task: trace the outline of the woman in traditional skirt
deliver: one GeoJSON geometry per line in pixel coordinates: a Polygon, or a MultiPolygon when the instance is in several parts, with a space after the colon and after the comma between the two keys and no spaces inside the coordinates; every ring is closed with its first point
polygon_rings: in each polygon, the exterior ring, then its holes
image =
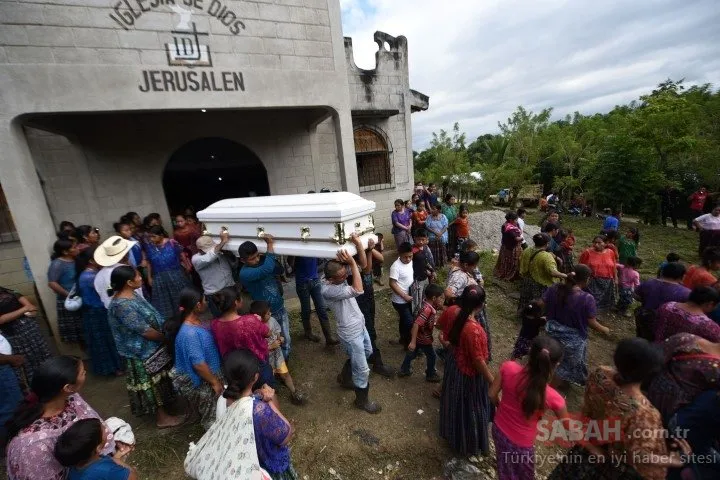
{"type": "MultiPolygon", "coordinates": [[[[482,276],[479,272],[477,266],[480,260],[479,254],[471,250],[461,253],[458,261],[458,265],[450,268],[447,280],[447,286],[444,293],[447,306],[457,304],[463,291],[467,286],[476,285],[483,286],[484,284],[482,276]]],[[[489,356],[487,361],[491,361],[492,342],[491,333],[486,310],[484,306],[476,315],[475,319],[484,329],[487,339],[489,356]]]]}
{"type": "Polygon", "coordinates": [[[446,247],[448,240],[448,220],[441,211],[441,207],[437,202],[431,206],[431,215],[426,219],[425,227],[428,233],[429,247],[433,256],[436,269],[445,265],[447,257],[446,252],[446,247]]]}
{"type": "Polygon", "coordinates": [[[592,272],[592,276],[587,287],[588,291],[592,294],[596,301],[598,310],[605,311],[615,306],[616,301],[617,267],[618,259],[616,254],[613,250],[606,248],[605,237],[598,235],[593,240],[593,245],[582,253],[579,259],[579,263],[588,266],[592,272]]]}
{"type": "Polygon", "coordinates": [[[516,281],[519,277],[519,269],[520,257],[523,251],[521,246],[523,239],[523,235],[517,223],[518,215],[512,211],[506,214],[506,222],[501,229],[502,235],[501,246],[494,271],[494,276],[499,279],[507,281],[516,281]]]}
{"type": "Polygon", "coordinates": [[[405,202],[401,199],[396,199],[394,203],[395,208],[391,215],[392,228],[391,231],[394,236],[396,247],[406,242],[413,243],[411,235],[412,227],[412,214],[413,212],[405,207],[405,202]]]}
{"type": "Polygon", "coordinates": [[[92,258],[97,247],[90,247],[79,254],[76,260],[76,266],[78,277],[78,290],[83,300],[82,313],[86,347],[91,360],[91,369],[94,374],[102,376],[115,375],[121,375],[124,371],[124,365],[118,353],[110,326],[108,322],[108,313],[94,287],[94,283],[99,267],[92,258]]]}
{"type": "Polygon", "coordinates": [[[176,314],[165,322],[164,329],[166,345],[174,360],[174,367],[171,373],[173,384],[178,392],[186,398],[191,405],[199,414],[203,429],[208,430],[215,420],[217,400],[224,390],[224,383],[222,379],[222,366],[219,352],[209,328],[201,323],[200,316],[207,308],[207,304],[202,293],[193,288],[186,288],[181,292],[176,314]]]}
{"type": "Polygon", "coordinates": [[[28,386],[32,380],[34,370],[45,360],[51,356],[49,347],[38,325],[36,317],[37,308],[28,299],[17,292],[0,287],[0,332],[10,344],[15,355],[21,355],[25,357],[23,367],[17,370],[18,379],[23,387],[28,386]]]}
{"type": "Polygon", "coordinates": [[[457,250],[457,237],[454,223],[458,215],[458,210],[456,206],[456,200],[455,196],[448,192],[444,197],[443,203],[441,205],[442,214],[447,218],[449,227],[448,228],[447,257],[448,261],[452,258],[457,250]]]}
{"type": "Polygon", "coordinates": [[[531,344],[528,363],[524,366],[512,360],[503,363],[490,389],[489,398],[497,407],[492,430],[496,452],[498,475],[498,480],[535,480],[534,461],[535,453],[534,446],[538,422],[547,410],[552,410],[559,419],[567,418],[567,410],[564,398],[554,389],[548,383],[563,354],[562,346],[552,338],[544,336],[535,338],[531,344]]]}
{"type": "Polygon", "coordinates": [[[60,340],[65,343],[83,343],[82,316],[80,310],[71,312],[65,309],[64,303],[66,299],[76,282],[75,258],[79,253],[74,241],[65,239],[58,239],[53,246],[54,251],[47,275],[49,288],[56,293],[56,305],[60,340]]]}
{"type": "Polygon", "coordinates": [[[485,293],[482,287],[475,285],[466,287],[460,299],[460,308],[452,307],[458,312],[455,318],[446,318],[440,325],[449,340],[451,353],[446,360],[441,397],[440,422],[440,436],[447,440],[453,450],[462,455],[488,454],[489,450],[489,440],[488,427],[492,417],[492,408],[488,395],[488,389],[494,378],[487,364],[489,354],[486,335],[482,327],[474,318],[477,313],[482,310],[485,300],[485,293]]]}
{"type": "Polygon", "coordinates": [[[595,317],[597,312],[596,302],[592,295],[584,291],[592,274],[586,265],[576,265],[572,275],[568,275],[564,283],[554,285],[545,291],[542,299],[545,304],[547,322],[546,329],[548,334],[564,346],[564,354],[562,360],[555,372],[553,386],[565,388],[569,382],[584,386],[587,378],[587,354],[588,326],[599,332],[607,335],[610,330],[598,323],[595,317]]]}
{"type": "Polygon", "coordinates": [[[156,225],[149,228],[149,242],[146,247],[147,258],[150,264],[149,273],[149,282],[152,288],[152,304],[160,313],[164,319],[168,319],[174,314],[180,292],[183,288],[191,286],[187,273],[182,264],[183,247],[173,239],[164,238],[162,226],[156,225]]]}
{"type": "Polygon", "coordinates": [[[570,479],[585,480],[663,480],[667,478],[669,468],[682,468],[690,453],[690,447],[685,439],[675,437],[673,443],[681,450],[669,452],[666,443],[669,433],[664,430],[661,415],[641,391],[641,385],[655,375],[662,367],[662,358],[657,350],[644,339],[632,338],[623,340],[618,345],[613,356],[615,368],[604,366],[596,368],[589,377],[584,399],[583,417],[599,422],[606,422],[610,419],[611,429],[617,427],[618,434],[604,445],[572,448],[548,478],[552,480],[570,479]],[[601,461],[599,456],[605,457],[605,461],[601,461]]]}
{"type": "Polygon", "coordinates": [[[172,382],[169,375],[170,363],[159,365],[155,363],[149,367],[155,372],[151,374],[146,366],[146,361],[161,348],[164,337],[161,332],[165,318],[148,302],[135,294],[135,289],[140,288],[142,281],[139,271],[129,266],[119,266],[112,272],[110,290],[114,293],[108,309],[108,318],[119,354],[125,358],[127,372],[126,381],[132,414],[137,416],[156,414],[156,424],[160,429],[179,425],[184,421],[184,417],[175,417],[167,413],[166,407],[172,400],[174,395],[172,382]]]}
{"type": "Polygon", "coordinates": [[[534,300],[541,298],[546,289],[551,286],[558,279],[565,279],[567,275],[558,271],[557,263],[553,254],[548,251],[550,242],[550,238],[547,234],[539,233],[533,236],[534,248],[525,249],[521,255],[519,271],[522,278],[520,288],[519,312],[534,300]]]}
{"type": "Polygon", "coordinates": [[[20,382],[14,370],[22,365],[25,360],[22,355],[14,354],[11,345],[4,336],[0,333],[0,391],[2,391],[2,395],[0,395],[0,437],[4,441],[6,437],[5,423],[12,418],[18,406],[23,401],[23,395],[20,382]]]}

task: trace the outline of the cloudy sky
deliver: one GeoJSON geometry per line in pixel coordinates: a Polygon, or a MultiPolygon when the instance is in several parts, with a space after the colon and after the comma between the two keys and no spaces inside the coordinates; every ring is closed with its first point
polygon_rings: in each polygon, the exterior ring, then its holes
{"type": "Polygon", "coordinates": [[[609,111],[615,105],[629,102],[667,78],[685,78],[687,83],[712,83],[720,88],[720,0],[341,0],[344,35],[353,37],[356,63],[362,68],[373,69],[376,46],[372,36],[376,30],[408,37],[411,87],[430,96],[430,111],[413,114],[414,149],[419,150],[427,145],[433,131],[449,129],[456,120],[471,140],[483,133],[497,131],[497,121],[505,121],[518,104],[535,111],[554,106],[554,117],[559,118],[576,110],[586,114],[609,111]]]}

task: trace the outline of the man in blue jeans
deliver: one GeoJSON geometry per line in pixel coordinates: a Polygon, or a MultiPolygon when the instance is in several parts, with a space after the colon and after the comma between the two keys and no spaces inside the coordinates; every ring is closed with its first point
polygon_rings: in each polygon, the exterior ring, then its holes
{"type": "Polygon", "coordinates": [[[247,241],[241,244],[238,249],[239,258],[244,264],[239,275],[240,282],[249,292],[253,300],[263,300],[269,303],[272,314],[280,325],[283,336],[285,340],[281,347],[285,361],[289,358],[291,347],[291,341],[289,323],[289,316],[284,306],[283,294],[276,276],[284,273],[284,269],[279,263],[274,252],[274,238],[268,234],[264,234],[263,238],[267,246],[267,254],[262,262],[257,246],[252,241],[247,241]]]}
{"type": "Polygon", "coordinates": [[[365,325],[365,319],[355,299],[363,293],[363,287],[362,278],[356,261],[343,249],[337,256],[338,260],[329,260],[324,268],[325,282],[322,286],[322,295],[332,310],[337,323],[337,334],[349,358],[342,370],[350,369],[356,397],[355,402],[356,407],[372,414],[381,412],[381,406],[369,400],[369,377],[370,369],[366,360],[373,353],[370,337],[365,325]],[[352,285],[347,284],[349,264],[352,277],[352,285]]]}
{"type": "Polygon", "coordinates": [[[321,284],[318,273],[318,258],[296,257],[294,263],[296,290],[301,306],[301,318],[304,330],[304,338],[316,343],[320,341],[320,337],[313,333],[310,319],[311,315],[311,298],[314,305],[327,346],[337,345],[339,341],[333,337],[330,327],[325,303],[322,296],[321,288],[321,284]]]}

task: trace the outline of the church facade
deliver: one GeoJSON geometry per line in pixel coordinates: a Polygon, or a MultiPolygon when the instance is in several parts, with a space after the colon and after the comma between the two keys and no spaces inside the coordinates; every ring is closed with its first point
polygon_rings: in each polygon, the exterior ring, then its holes
{"type": "Polygon", "coordinates": [[[364,71],[355,65],[351,39],[342,36],[339,0],[36,0],[0,3],[0,268],[0,286],[30,290],[21,256],[27,257],[32,276],[54,330],[54,296],[46,286],[49,252],[60,220],[99,227],[105,237],[112,235],[112,224],[128,211],[160,213],[168,225],[171,215],[190,207],[198,210],[217,200],[230,197],[292,194],[325,189],[353,191],[377,203],[376,226],[387,231],[394,198],[409,198],[413,184],[411,113],[428,109],[429,97],[410,89],[407,39],[376,32],[376,69],[364,71]]]}

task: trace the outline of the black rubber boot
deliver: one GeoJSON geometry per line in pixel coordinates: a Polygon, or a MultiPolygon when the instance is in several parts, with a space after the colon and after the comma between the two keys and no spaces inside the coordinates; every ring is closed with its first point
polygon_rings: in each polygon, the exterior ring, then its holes
{"type": "Polygon", "coordinates": [[[332,332],[329,325],[328,320],[324,321],[320,321],[322,331],[325,338],[326,345],[331,346],[338,345],[339,343],[338,339],[332,335],[332,332]]]}
{"type": "Polygon", "coordinates": [[[368,386],[364,388],[359,388],[355,387],[356,398],[354,403],[356,407],[365,411],[371,414],[376,414],[381,412],[381,406],[378,404],[369,400],[368,398],[369,394],[369,383],[368,386]]]}
{"type": "Polygon", "coordinates": [[[394,368],[386,365],[383,362],[381,354],[379,350],[374,350],[373,354],[368,358],[368,364],[372,364],[372,371],[383,376],[388,378],[392,378],[395,376],[396,372],[394,368]]]}
{"type": "Polygon", "coordinates": [[[352,381],[352,373],[351,364],[350,360],[346,360],[345,364],[344,364],[340,374],[339,373],[337,377],[337,381],[343,388],[348,389],[355,389],[354,385],[352,381]]]}

